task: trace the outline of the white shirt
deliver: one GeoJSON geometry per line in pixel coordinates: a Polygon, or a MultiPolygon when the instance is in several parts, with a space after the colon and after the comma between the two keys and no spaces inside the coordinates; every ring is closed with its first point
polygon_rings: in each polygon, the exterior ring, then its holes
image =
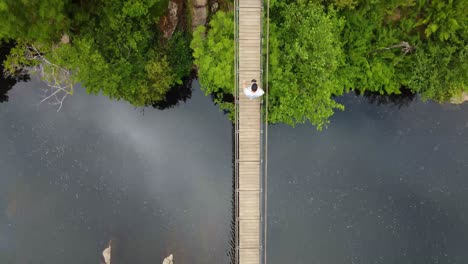
{"type": "Polygon", "coordinates": [[[259,86],[255,92],[254,93],[251,89],[251,86],[244,88],[244,94],[250,99],[254,99],[263,95],[264,93],[264,92],[259,86]]]}

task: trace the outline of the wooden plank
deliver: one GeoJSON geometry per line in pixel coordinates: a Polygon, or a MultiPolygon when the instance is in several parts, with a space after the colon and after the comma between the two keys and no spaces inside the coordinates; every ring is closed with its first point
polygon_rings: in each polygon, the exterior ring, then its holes
{"type": "Polygon", "coordinates": [[[260,250],[254,249],[240,249],[239,256],[239,263],[242,264],[247,264],[260,263],[260,250]]]}
{"type": "Polygon", "coordinates": [[[239,0],[239,6],[241,9],[242,10],[244,8],[250,8],[248,9],[254,8],[261,9],[262,4],[261,0],[239,0]]]}
{"type": "Polygon", "coordinates": [[[241,226],[240,227],[240,233],[244,235],[240,238],[239,248],[251,248],[260,247],[260,242],[257,235],[258,234],[260,233],[260,221],[243,221],[241,226]]]}
{"type": "Polygon", "coordinates": [[[242,70],[246,71],[245,70],[247,69],[243,66],[249,66],[253,65],[257,67],[256,68],[251,70],[256,71],[258,71],[261,65],[261,58],[257,57],[254,53],[243,53],[242,55],[242,59],[239,59],[239,66],[242,66],[242,70]]]}

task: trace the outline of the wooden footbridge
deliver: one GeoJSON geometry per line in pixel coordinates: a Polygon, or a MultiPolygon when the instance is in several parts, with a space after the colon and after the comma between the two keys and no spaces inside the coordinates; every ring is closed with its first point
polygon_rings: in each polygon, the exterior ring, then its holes
{"type": "Polygon", "coordinates": [[[266,216],[264,212],[266,207],[264,169],[266,165],[264,161],[264,138],[262,116],[262,98],[251,100],[244,96],[242,82],[246,81],[250,84],[251,79],[256,79],[258,84],[262,88],[262,30],[263,0],[235,0],[235,53],[236,111],[235,140],[236,210],[236,264],[255,264],[266,263],[266,216]]]}

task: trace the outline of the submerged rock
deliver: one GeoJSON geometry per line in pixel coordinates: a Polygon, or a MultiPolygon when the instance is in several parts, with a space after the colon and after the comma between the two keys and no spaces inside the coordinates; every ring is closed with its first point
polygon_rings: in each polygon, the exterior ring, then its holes
{"type": "Polygon", "coordinates": [[[173,261],[173,254],[171,254],[163,260],[162,264],[171,264],[175,263],[173,261]]]}

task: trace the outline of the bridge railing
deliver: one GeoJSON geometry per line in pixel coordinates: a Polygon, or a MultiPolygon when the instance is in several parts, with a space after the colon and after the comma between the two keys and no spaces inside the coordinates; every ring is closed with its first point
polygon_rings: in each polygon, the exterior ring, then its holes
{"type": "Polygon", "coordinates": [[[234,122],[235,128],[234,134],[235,140],[235,155],[234,159],[235,179],[235,199],[234,203],[235,209],[235,255],[234,264],[239,264],[239,223],[238,219],[239,213],[239,163],[237,162],[239,159],[239,107],[238,103],[239,97],[239,51],[238,52],[239,47],[238,43],[239,39],[239,33],[238,29],[239,25],[239,0],[234,0],[234,65],[235,99],[235,118],[234,122]]]}

